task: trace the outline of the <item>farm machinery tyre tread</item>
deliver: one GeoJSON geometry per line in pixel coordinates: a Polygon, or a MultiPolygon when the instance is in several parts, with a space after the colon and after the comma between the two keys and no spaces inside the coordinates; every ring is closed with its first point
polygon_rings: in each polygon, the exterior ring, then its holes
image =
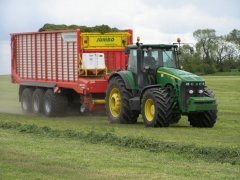
{"type": "Polygon", "coordinates": [[[32,101],[33,89],[31,88],[24,88],[21,95],[21,106],[22,110],[25,114],[32,113],[33,110],[32,105],[32,101]]]}
{"type": "Polygon", "coordinates": [[[114,77],[109,81],[106,96],[106,106],[105,104],[106,109],[106,113],[108,117],[109,122],[114,123],[128,124],[132,124],[136,123],[139,115],[139,112],[137,111],[132,111],[130,108],[129,99],[133,97],[132,93],[128,90],[127,90],[125,85],[124,82],[121,77],[117,76],[115,77],[114,77]],[[109,101],[111,101],[112,97],[114,98],[114,93],[112,96],[112,92],[114,91],[115,88],[116,94],[119,92],[119,96],[116,98],[120,99],[120,108],[118,112],[117,110],[115,115],[113,115],[111,104],[109,101]]]}
{"type": "Polygon", "coordinates": [[[66,112],[68,104],[68,100],[66,96],[63,94],[58,94],[54,93],[52,89],[49,89],[45,92],[44,97],[44,101],[43,105],[44,113],[46,116],[51,117],[64,116],[66,112]]]}
{"type": "Polygon", "coordinates": [[[145,92],[142,99],[141,108],[143,119],[146,126],[147,127],[168,127],[171,121],[173,113],[174,105],[173,99],[170,97],[168,91],[165,89],[155,88],[151,88],[145,92]],[[148,120],[146,116],[145,103],[150,99],[153,101],[155,113],[154,114],[152,120],[148,120]]]}
{"type": "Polygon", "coordinates": [[[181,118],[181,114],[179,113],[174,113],[172,116],[172,118],[170,122],[170,124],[177,124],[181,118]]]}
{"type": "Polygon", "coordinates": [[[38,114],[42,113],[43,109],[44,97],[44,90],[42,88],[38,88],[34,90],[32,98],[33,112],[33,113],[38,114]]]}

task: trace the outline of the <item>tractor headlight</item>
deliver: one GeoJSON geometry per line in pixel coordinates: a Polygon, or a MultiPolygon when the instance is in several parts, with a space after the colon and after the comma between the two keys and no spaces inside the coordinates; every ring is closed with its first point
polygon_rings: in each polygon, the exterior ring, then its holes
{"type": "Polygon", "coordinates": [[[191,89],[187,92],[189,92],[189,94],[193,94],[195,92],[191,89]]]}
{"type": "Polygon", "coordinates": [[[199,92],[197,93],[202,94],[203,92],[203,90],[201,89],[197,91],[199,92]]]}

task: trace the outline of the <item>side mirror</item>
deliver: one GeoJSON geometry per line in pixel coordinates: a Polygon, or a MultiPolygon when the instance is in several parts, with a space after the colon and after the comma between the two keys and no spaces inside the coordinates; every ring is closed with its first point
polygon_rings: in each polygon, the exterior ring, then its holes
{"type": "Polygon", "coordinates": [[[130,48],[129,47],[125,47],[125,54],[130,54],[130,48]]]}
{"type": "Polygon", "coordinates": [[[194,48],[192,47],[190,47],[190,54],[194,54],[194,48]]]}

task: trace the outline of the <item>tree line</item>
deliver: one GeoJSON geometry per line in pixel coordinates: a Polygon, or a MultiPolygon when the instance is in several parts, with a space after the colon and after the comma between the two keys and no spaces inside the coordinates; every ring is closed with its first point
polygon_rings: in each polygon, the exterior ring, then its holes
{"type": "Polygon", "coordinates": [[[196,41],[196,45],[186,44],[180,46],[179,51],[179,57],[180,65],[183,66],[183,69],[194,73],[209,74],[214,73],[218,71],[220,72],[231,71],[240,71],[240,30],[234,29],[226,35],[217,35],[215,29],[199,29],[193,32],[193,36],[196,41]],[[188,50],[194,47],[194,51],[190,51],[188,50]]]}

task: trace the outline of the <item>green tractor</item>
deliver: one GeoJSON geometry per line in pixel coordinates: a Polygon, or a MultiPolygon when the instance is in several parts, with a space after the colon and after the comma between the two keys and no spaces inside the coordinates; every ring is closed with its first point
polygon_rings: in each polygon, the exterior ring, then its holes
{"type": "Polygon", "coordinates": [[[128,63],[127,70],[115,72],[109,76],[106,96],[106,111],[109,121],[113,123],[121,123],[132,124],[137,122],[139,114],[142,114],[143,120],[146,127],[167,127],[173,123],[178,123],[182,115],[188,116],[188,120],[193,127],[213,127],[217,118],[217,106],[216,99],[213,93],[206,87],[204,79],[194,74],[178,69],[177,68],[177,55],[178,45],[153,44],[142,44],[137,41],[136,45],[131,45],[126,47],[125,51],[129,58],[128,63]]]}

